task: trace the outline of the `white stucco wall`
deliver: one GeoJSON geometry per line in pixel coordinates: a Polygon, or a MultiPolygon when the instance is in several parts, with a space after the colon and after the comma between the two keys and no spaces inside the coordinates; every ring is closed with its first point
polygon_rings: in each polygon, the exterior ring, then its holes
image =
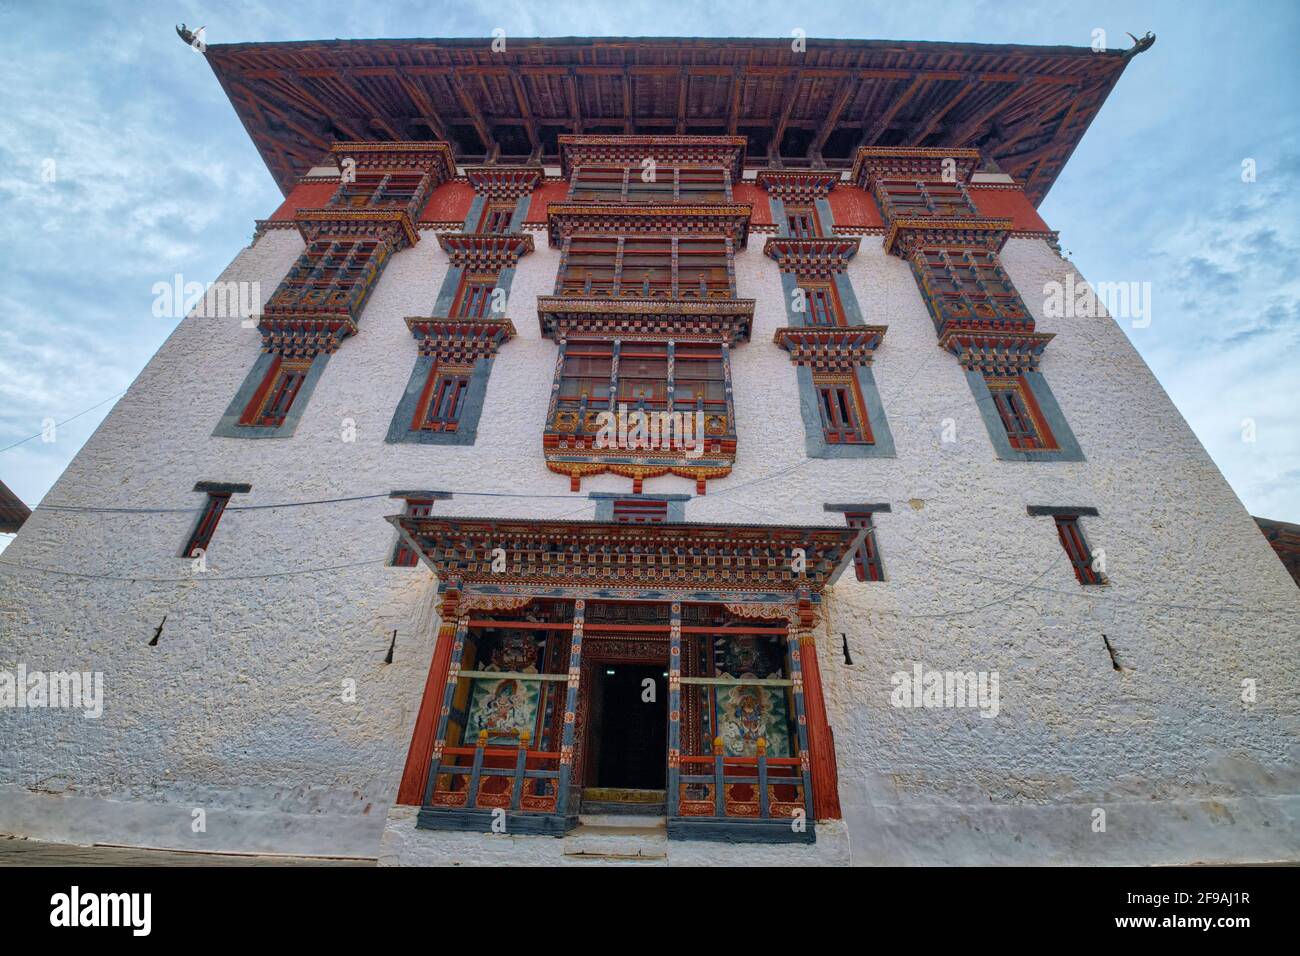
{"type": "MultiPolygon", "coordinates": [[[[897,459],[808,461],[791,363],[770,339],[785,319],[778,272],[756,235],[736,263],[740,294],[759,299],[752,341],[732,351],[740,449],[734,473],[688,504],[686,519],[836,524],[823,502],[892,502],[876,526],[889,581],[862,585],[847,576],[833,590],[820,652],[853,862],[1142,862],[1299,857],[1296,743],[1299,590],[1119,328],[1109,319],[1039,320],[1056,334],[1042,368],[1088,459],[1076,464],[998,462],[956,360],[942,351],[908,268],[867,236],[849,271],[866,321],[890,327],[873,367],[898,450],[897,459]],[[990,721],[969,710],[900,710],[889,706],[890,674],[919,661],[928,668],[999,671],[1001,716],[990,721]],[[1074,579],[1049,518],[1028,518],[1026,504],[1094,505],[1102,514],[1083,523],[1092,544],[1106,549],[1110,588],[1083,590],[1074,579]],[[1258,681],[1258,702],[1242,705],[1242,678],[1258,681]],[[1093,808],[1107,809],[1107,833],[1091,832],[1093,808]],[[944,418],[955,421],[957,441],[940,441],[944,418]],[[1125,670],[1114,671],[1101,634],[1106,634],[1125,670]],[[844,665],[839,635],[846,634],[853,664],[844,665]]],[[[107,701],[99,721],[72,712],[0,710],[0,830],[45,838],[201,849],[376,856],[407,748],[436,634],[431,574],[388,566],[395,502],[380,498],[327,505],[226,512],[199,576],[178,555],[194,515],[73,513],[38,508],[0,562],[0,670],[103,670],[107,701]],[[197,809],[206,811],[206,833],[191,828],[197,809]],[[355,681],[356,702],[342,699],[346,680],[355,681]],[[396,629],[394,663],[382,663],[396,629]]],[[[377,494],[405,488],[452,490],[442,513],[590,518],[587,491],[629,491],[630,481],[609,475],[585,480],[580,496],[544,467],[540,445],[556,350],[538,331],[534,298],[551,291],[559,258],[541,231],[515,277],[508,312],[520,333],[497,354],[475,446],[387,445],[383,439],[417,354],[403,317],[430,312],[448,262],[431,234],[393,258],[362,315],[359,333],[334,355],[290,440],[213,439],[211,432],[258,353],[258,334],[229,319],[186,318],[51,490],[44,504],[135,508],[199,506],[195,480],[251,482],[236,506],[377,494]],[[356,442],[342,440],[344,419],[355,421],[356,442]],[[472,491],[557,498],[472,497],[472,491]]],[[[303,245],[294,231],[266,231],[220,278],[257,282],[268,297],[303,245]]],[[[1042,283],[1071,269],[1041,240],[1011,239],[1003,255],[1007,270],[1035,312],[1042,283]]],[[[420,859],[437,858],[442,836],[422,832],[399,839],[420,859]]],[[[647,481],[647,492],[694,492],[693,481],[670,477],[647,481]]],[[[715,847],[713,859],[759,860],[751,847],[715,847]]]]}

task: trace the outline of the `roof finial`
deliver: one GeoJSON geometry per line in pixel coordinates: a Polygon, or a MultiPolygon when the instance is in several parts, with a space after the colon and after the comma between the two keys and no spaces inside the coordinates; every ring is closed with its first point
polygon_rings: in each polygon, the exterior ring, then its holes
{"type": "Polygon", "coordinates": [[[1156,37],[1152,32],[1148,31],[1141,39],[1138,38],[1131,33],[1126,34],[1134,41],[1134,46],[1123,52],[1126,57],[1131,57],[1143,52],[1148,49],[1154,44],[1156,37]]]}
{"type": "Polygon", "coordinates": [[[207,26],[202,26],[196,31],[191,31],[187,29],[186,24],[182,23],[175,28],[178,36],[188,45],[194,48],[200,52],[204,52],[206,46],[204,38],[204,32],[207,26]]]}

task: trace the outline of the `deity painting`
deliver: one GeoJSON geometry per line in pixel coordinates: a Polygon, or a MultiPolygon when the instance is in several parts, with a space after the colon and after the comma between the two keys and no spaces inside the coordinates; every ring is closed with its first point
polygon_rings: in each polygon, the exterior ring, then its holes
{"type": "Polygon", "coordinates": [[[767,755],[775,757],[790,756],[790,745],[785,692],[780,688],[759,687],[750,685],[724,685],[717,688],[717,725],[727,756],[757,756],[757,739],[764,738],[767,742],[767,755]]]}
{"type": "Polygon", "coordinates": [[[782,676],[782,650],[771,639],[737,636],[720,636],[715,641],[715,659],[718,676],[764,678],[782,676]]]}
{"type": "Polygon", "coordinates": [[[491,736],[516,736],[523,730],[533,731],[537,712],[539,689],[535,682],[508,678],[499,680],[476,680],[472,691],[465,738],[472,740],[483,730],[487,730],[491,736]]]}

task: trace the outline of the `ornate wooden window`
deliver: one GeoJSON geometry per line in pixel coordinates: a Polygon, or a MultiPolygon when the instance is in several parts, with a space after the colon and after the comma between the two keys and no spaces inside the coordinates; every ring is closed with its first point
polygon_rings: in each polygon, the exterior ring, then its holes
{"type": "Polygon", "coordinates": [[[576,340],[567,344],[560,382],[559,401],[562,406],[574,407],[586,400],[587,407],[606,408],[612,385],[618,404],[668,411],[668,394],[671,383],[674,410],[725,413],[727,407],[724,360],[721,345],[702,343],[679,344],[675,347],[672,378],[669,377],[668,347],[666,343],[629,341],[622,344],[615,377],[613,373],[613,346],[612,342],[576,340]]]}
{"type": "Polygon", "coordinates": [[[412,426],[414,430],[435,431],[456,431],[469,387],[472,369],[458,366],[443,366],[435,365],[430,371],[412,426]]]}
{"type": "Polygon", "coordinates": [[[666,523],[668,510],[668,502],[663,500],[649,500],[632,498],[614,500],[612,509],[615,523],[637,524],[666,523]]]}
{"type": "Polygon", "coordinates": [[[726,171],[718,167],[630,166],[600,166],[584,165],[575,171],[569,200],[576,201],[623,202],[665,202],[706,203],[729,201],[726,171]]]}
{"type": "MultiPolygon", "coordinates": [[[[403,540],[399,538],[391,558],[390,565],[401,567],[412,567],[418,564],[418,555],[408,547],[403,540]]],[[[431,517],[434,501],[426,499],[408,499],[403,514],[408,517],[431,517]]]]}
{"type": "Polygon", "coordinates": [[[261,427],[278,427],[282,425],[305,380],[311,365],[311,359],[289,359],[277,356],[268,369],[262,383],[254,393],[240,420],[239,424],[261,427]]]}
{"type": "Polygon", "coordinates": [[[556,288],[556,295],[661,298],[726,298],[734,296],[734,283],[730,266],[730,243],[723,237],[611,237],[577,236],[568,241],[556,288]]]}
{"type": "Polygon", "coordinates": [[[603,407],[608,404],[611,382],[613,348],[611,343],[573,342],[567,349],[561,374],[559,397],[560,403],[576,406],[585,400],[589,406],[603,407]]]}
{"type": "Polygon", "coordinates": [[[358,304],[358,295],[371,283],[377,274],[381,244],[378,240],[340,237],[312,240],[267,303],[266,314],[271,315],[308,308],[330,311],[347,311],[358,304]]]}
{"type": "Polygon", "coordinates": [[[940,311],[935,321],[973,319],[1026,321],[1028,317],[1018,294],[999,262],[996,253],[974,250],[929,249],[920,254],[918,264],[923,272],[932,303],[940,311]]]}
{"type": "Polygon", "coordinates": [[[806,323],[811,326],[839,327],[846,325],[844,314],[834,283],[826,280],[800,280],[800,287],[805,293],[805,314],[806,323]]]}
{"type": "Polygon", "coordinates": [[[673,404],[676,409],[690,411],[702,406],[705,411],[725,411],[726,403],[725,372],[721,347],[717,345],[701,344],[678,344],[675,351],[673,375],[674,379],[673,404]]]}
{"type": "Polygon", "coordinates": [[[839,374],[814,374],[814,380],[825,440],[831,444],[869,444],[873,440],[856,377],[850,372],[839,374]]]}
{"type": "Polygon", "coordinates": [[[1057,447],[1055,440],[1043,417],[1026,380],[1022,377],[1008,378],[986,375],[985,379],[1000,419],[1012,448],[1019,450],[1051,450],[1057,447]]]}
{"type": "Polygon", "coordinates": [[[515,204],[511,202],[491,202],[486,204],[477,232],[483,233],[507,233],[515,211],[515,204]]]}
{"type": "Polygon", "coordinates": [[[666,408],[668,384],[668,364],[667,345],[663,343],[625,342],[620,353],[616,382],[616,394],[619,403],[655,409],[666,408]]]}
{"type": "Polygon", "coordinates": [[[427,173],[422,170],[407,172],[357,170],[350,181],[343,180],[329,205],[353,208],[396,206],[403,207],[410,203],[423,186],[427,173]]]}
{"type": "Polygon", "coordinates": [[[958,182],[881,180],[878,185],[878,194],[886,208],[885,212],[890,219],[925,218],[962,218],[978,215],[978,211],[970,200],[963,185],[958,182]]]}
{"type": "Polygon", "coordinates": [[[803,206],[785,205],[785,212],[788,232],[791,237],[798,238],[816,238],[820,236],[820,229],[817,215],[814,206],[803,206]]]}
{"type": "Polygon", "coordinates": [[[194,558],[196,550],[206,552],[220,519],[232,495],[228,492],[209,492],[208,497],[198,521],[181,553],[181,557],[194,558]]]}
{"type": "Polygon", "coordinates": [[[451,316],[457,318],[487,318],[492,312],[493,294],[497,286],[498,278],[497,273],[467,273],[463,278],[452,307],[451,316]]]}
{"type": "Polygon", "coordinates": [[[847,512],[845,516],[849,527],[869,529],[855,552],[854,559],[855,573],[858,581],[884,581],[884,574],[874,527],[872,514],[868,512],[847,512]]]}
{"type": "Polygon", "coordinates": [[[1054,518],[1059,537],[1079,582],[1084,585],[1099,585],[1107,583],[1105,576],[1093,569],[1090,549],[1085,538],[1077,515],[1056,515],[1054,518]]]}

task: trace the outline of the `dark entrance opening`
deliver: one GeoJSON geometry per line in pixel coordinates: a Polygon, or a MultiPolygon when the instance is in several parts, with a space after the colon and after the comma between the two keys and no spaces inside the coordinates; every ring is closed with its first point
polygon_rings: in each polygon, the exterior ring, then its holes
{"type": "Polygon", "coordinates": [[[597,737],[598,741],[596,785],[600,787],[651,790],[663,790],[665,786],[667,731],[667,681],[663,665],[617,663],[601,666],[599,670],[597,737]]]}

